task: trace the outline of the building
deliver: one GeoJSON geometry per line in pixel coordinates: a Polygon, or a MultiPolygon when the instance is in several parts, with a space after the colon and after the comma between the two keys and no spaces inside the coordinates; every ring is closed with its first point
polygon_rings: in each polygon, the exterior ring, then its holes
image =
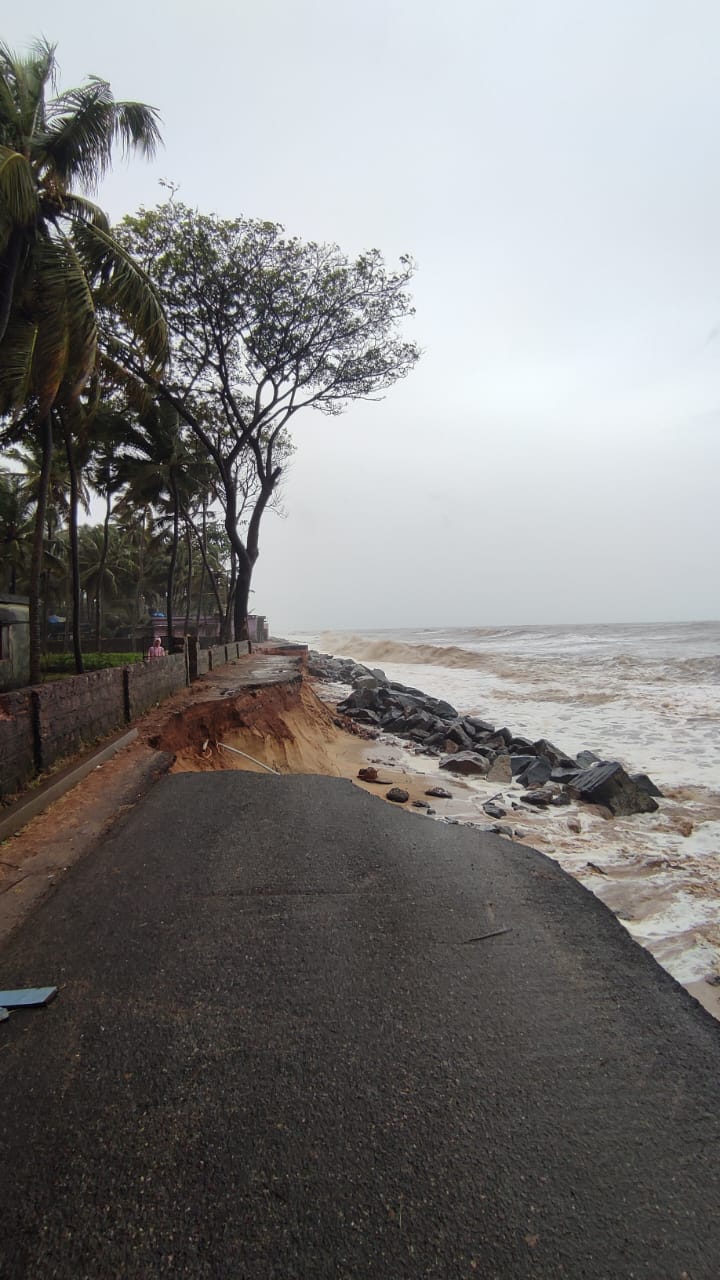
{"type": "Polygon", "coordinates": [[[251,641],[259,642],[266,641],[269,636],[269,630],[266,616],[262,615],[248,615],[248,636],[251,641]]]}
{"type": "Polygon", "coordinates": [[[0,692],[28,685],[30,676],[29,655],[29,605],[26,597],[0,593],[0,692]]]}

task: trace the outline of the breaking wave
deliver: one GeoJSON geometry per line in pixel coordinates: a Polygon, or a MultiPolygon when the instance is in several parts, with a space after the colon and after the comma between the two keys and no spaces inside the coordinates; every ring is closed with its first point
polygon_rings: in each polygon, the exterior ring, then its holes
{"type": "Polygon", "coordinates": [[[619,695],[615,692],[609,691],[580,691],[573,689],[555,687],[553,688],[543,688],[532,691],[532,699],[536,702],[547,702],[568,703],[584,706],[601,706],[616,701],[619,695]]]}
{"type": "Polygon", "coordinates": [[[337,657],[351,657],[360,662],[369,663],[380,663],[434,665],[452,668],[466,668],[483,669],[487,664],[482,655],[456,646],[440,646],[428,644],[412,644],[389,639],[372,639],[355,634],[326,632],[320,636],[320,646],[337,657]]]}
{"type": "Polygon", "coordinates": [[[363,633],[335,628],[295,637],[315,648],[383,669],[388,676],[449,702],[463,714],[474,714],[498,724],[509,723],[512,730],[530,738],[547,737],[571,753],[587,748],[647,772],[661,785],[706,785],[717,791],[720,774],[720,716],[717,694],[720,677],[720,623],[540,627],[384,629],[363,633]]]}

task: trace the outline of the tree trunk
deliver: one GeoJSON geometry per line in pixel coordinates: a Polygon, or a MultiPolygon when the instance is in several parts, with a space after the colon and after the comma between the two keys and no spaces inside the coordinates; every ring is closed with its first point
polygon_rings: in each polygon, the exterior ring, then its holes
{"type": "Polygon", "coordinates": [[[186,518],[185,523],[185,537],[188,563],[187,576],[186,601],[185,616],[184,625],[185,635],[189,634],[190,626],[191,600],[193,569],[193,560],[191,531],[189,523],[186,518]]]}
{"type": "Polygon", "coordinates": [[[183,509],[183,515],[186,521],[190,526],[195,535],[201,555],[203,568],[203,574],[200,591],[201,603],[204,587],[204,575],[208,576],[215,599],[219,616],[219,621],[221,628],[224,613],[217,580],[208,560],[206,543],[207,539],[206,518],[205,509],[203,513],[203,531],[201,536],[188,512],[183,509]]]}
{"type": "Polygon", "coordinates": [[[41,653],[41,612],[40,587],[43,559],[44,535],[53,449],[52,426],[51,412],[48,413],[41,422],[41,435],[42,461],[38,489],[37,505],[30,570],[29,595],[30,633],[29,638],[30,684],[39,684],[41,677],[40,661],[41,653]]]}
{"type": "Polygon", "coordinates": [[[202,568],[199,595],[197,621],[196,629],[198,637],[200,636],[200,620],[202,616],[203,627],[206,631],[204,602],[205,596],[205,578],[207,571],[207,499],[203,496],[202,507],[202,533],[198,538],[202,562],[202,568]]]}
{"type": "Polygon", "coordinates": [[[248,554],[248,550],[238,532],[237,497],[232,475],[223,475],[225,497],[225,527],[231,547],[231,571],[233,575],[226,619],[229,619],[232,598],[233,637],[236,641],[248,639],[247,613],[253,566],[254,562],[248,554]]]}
{"type": "Polygon", "coordinates": [[[170,560],[168,568],[166,609],[167,625],[167,644],[168,652],[172,653],[173,641],[173,602],[174,580],[179,538],[179,502],[177,488],[173,478],[170,484],[173,500],[173,528],[170,560]]]}
{"type": "Polygon", "coordinates": [[[239,641],[244,641],[248,639],[248,607],[253,567],[251,560],[243,548],[243,554],[238,554],[237,573],[233,611],[234,629],[234,640],[239,641]]]}
{"type": "Polygon", "coordinates": [[[135,616],[133,630],[133,642],[135,648],[140,619],[140,600],[143,593],[144,583],[144,556],[147,509],[143,508],[139,532],[140,539],[138,549],[138,579],[135,606],[135,616]]]}
{"type": "Polygon", "coordinates": [[[201,573],[198,594],[196,614],[196,633],[199,637],[201,630],[201,617],[204,624],[204,613],[203,609],[205,586],[206,569],[204,561],[201,566],[201,573]]]}
{"type": "Polygon", "coordinates": [[[220,643],[226,642],[230,636],[230,628],[233,611],[237,578],[237,556],[234,547],[231,546],[230,567],[230,573],[227,590],[226,607],[220,618],[220,643]]]}
{"type": "Polygon", "coordinates": [[[77,469],[70,428],[62,415],[62,427],[70,480],[70,497],[69,522],[71,578],[73,646],[76,673],[81,674],[84,670],[81,641],[81,615],[80,610],[81,600],[78,533],[78,512],[79,490],[77,469]]]}
{"type": "Polygon", "coordinates": [[[98,652],[102,652],[102,638],[104,591],[104,576],[109,546],[109,531],[112,508],[112,492],[109,487],[106,494],[106,510],[103,528],[103,540],[96,592],[96,647],[98,652]]]}
{"type": "Polygon", "coordinates": [[[275,486],[275,480],[271,477],[268,483],[263,484],[248,525],[246,548],[242,548],[245,554],[238,557],[238,586],[236,595],[234,616],[236,641],[249,639],[248,620],[248,608],[250,588],[253,570],[259,556],[259,531],[262,518],[275,486]]]}

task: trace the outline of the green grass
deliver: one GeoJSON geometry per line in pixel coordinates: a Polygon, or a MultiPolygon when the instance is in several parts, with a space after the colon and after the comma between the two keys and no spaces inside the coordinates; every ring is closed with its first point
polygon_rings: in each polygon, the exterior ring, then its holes
{"type": "MultiPolygon", "coordinates": [[[[91,653],[83,653],[83,660],[85,671],[92,671],[125,665],[142,661],[143,653],[91,653]]],[[[76,674],[73,654],[50,654],[42,656],[41,665],[42,673],[44,678],[59,678],[76,674]]]]}

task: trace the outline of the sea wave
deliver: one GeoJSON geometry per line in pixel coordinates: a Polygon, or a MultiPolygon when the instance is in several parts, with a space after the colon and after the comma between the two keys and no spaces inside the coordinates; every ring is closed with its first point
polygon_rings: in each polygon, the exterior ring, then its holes
{"type": "Polygon", "coordinates": [[[381,663],[434,665],[451,668],[464,668],[483,669],[488,665],[485,656],[456,646],[442,646],[427,644],[414,644],[388,639],[373,639],[355,634],[326,632],[320,636],[321,647],[336,656],[353,658],[359,662],[370,663],[381,663]]]}
{"type": "Polygon", "coordinates": [[[359,632],[338,627],[296,637],[319,649],[382,668],[390,678],[421,688],[458,708],[461,714],[474,714],[533,739],[547,737],[571,753],[588,748],[649,773],[660,786],[705,784],[717,790],[720,773],[720,723],[717,694],[720,660],[720,624],[675,624],[666,627],[536,628],[508,628],[503,637],[501,629],[457,628],[359,632]]]}
{"type": "Polygon", "coordinates": [[[337,656],[346,656],[371,665],[392,664],[434,666],[450,669],[475,670],[502,680],[530,684],[546,685],[559,675],[569,685],[583,686],[595,680],[632,685],[717,685],[720,681],[720,661],[717,656],[669,657],[654,658],[639,654],[618,653],[611,655],[581,654],[576,651],[561,655],[533,651],[518,644],[517,651],[487,648],[474,650],[458,644],[400,639],[396,636],[376,636],[346,632],[326,631],[317,638],[319,647],[337,656]]]}
{"type": "Polygon", "coordinates": [[[572,688],[549,687],[534,690],[531,695],[533,702],[546,702],[569,703],[574,705],[591,706],[601,706],[618,700],[620,694],[610,691],[583,691],[572,688]]]}

